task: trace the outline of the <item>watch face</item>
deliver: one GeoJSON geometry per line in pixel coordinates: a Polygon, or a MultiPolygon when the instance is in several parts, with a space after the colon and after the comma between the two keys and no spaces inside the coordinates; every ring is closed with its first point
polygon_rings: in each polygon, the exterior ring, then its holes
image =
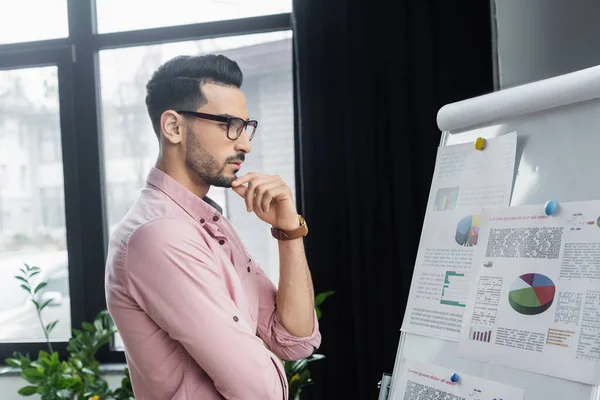
{"type": "Polygon", "coordinates": [[[305,219],[301,216],[299,216],[301,226],[305,227],[306,233],[308,233],[308,227],[305,219]]]}

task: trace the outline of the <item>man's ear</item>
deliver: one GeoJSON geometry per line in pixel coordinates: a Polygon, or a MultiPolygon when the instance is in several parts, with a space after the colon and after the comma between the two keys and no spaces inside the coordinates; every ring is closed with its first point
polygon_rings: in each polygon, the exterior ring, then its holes
{"type": "Polygon", "coordinates": [[[161,134],[163,138],[170,142],[174,144],[180,143],[183,139],[182,135],[183,133],[182,126],[183,118],[178,114],[174,111],[170,110],[166,110],[161,116],[160,122],[161,134]]]}

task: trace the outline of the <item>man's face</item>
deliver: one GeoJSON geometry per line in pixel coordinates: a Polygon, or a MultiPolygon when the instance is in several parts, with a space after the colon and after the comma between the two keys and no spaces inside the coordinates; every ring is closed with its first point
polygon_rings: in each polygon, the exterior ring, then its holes
{"type": "MultiPolygon", "coordinates": [[[[186,165],[191,172],[211,186],[230,187],[233,180],[237,177],[236,173],[240,168],[246,154],[250,152],[251,148],[247,134],[243,131],[239,138],[231,141],[227,136],[227,124],[221,122],[196,118],[189,118],[185,145],[186,165]]],[[[203,92],[207,99],[207,103],[194,111],[210,114],[248,119],[248,113],[245,96],[240,89],[233,87],[220,86],[215,84],[207,83],[202,86],[203,92]]],[[[231,137],[235,137],[232,131],[231,137]]]]}

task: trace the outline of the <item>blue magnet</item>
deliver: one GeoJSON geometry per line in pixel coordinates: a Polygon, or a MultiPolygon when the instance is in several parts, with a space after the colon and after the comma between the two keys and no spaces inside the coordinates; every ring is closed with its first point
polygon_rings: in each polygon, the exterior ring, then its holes
{"type": "Polygon", "coordinates": [[[559,205],[555,200],[551,200],[546,203],[544,208],[545,214],[550,216],[551,215],[555,214],[557,212],[559,205]]]}
{"type": "Polygon", "coordinates": [[[457,373],[453,373],[450,379],[452,381],[450,382],[456,383],[459,379],[459,375],[457,373]]]}

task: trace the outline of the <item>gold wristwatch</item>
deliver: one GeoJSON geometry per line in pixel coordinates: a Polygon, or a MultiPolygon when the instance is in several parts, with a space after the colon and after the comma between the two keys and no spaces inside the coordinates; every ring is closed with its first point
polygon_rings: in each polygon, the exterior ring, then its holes
{"type": "Polygon", "coordinates": [[[308,235],[308,228],[305,220],[302,216],[298,215],[299,223],[299,227],[293,230],[288,230],[288,231],[278,228],[272,226],[271,231],[272,236],[278,240],[292,240],[308,235]]]}

